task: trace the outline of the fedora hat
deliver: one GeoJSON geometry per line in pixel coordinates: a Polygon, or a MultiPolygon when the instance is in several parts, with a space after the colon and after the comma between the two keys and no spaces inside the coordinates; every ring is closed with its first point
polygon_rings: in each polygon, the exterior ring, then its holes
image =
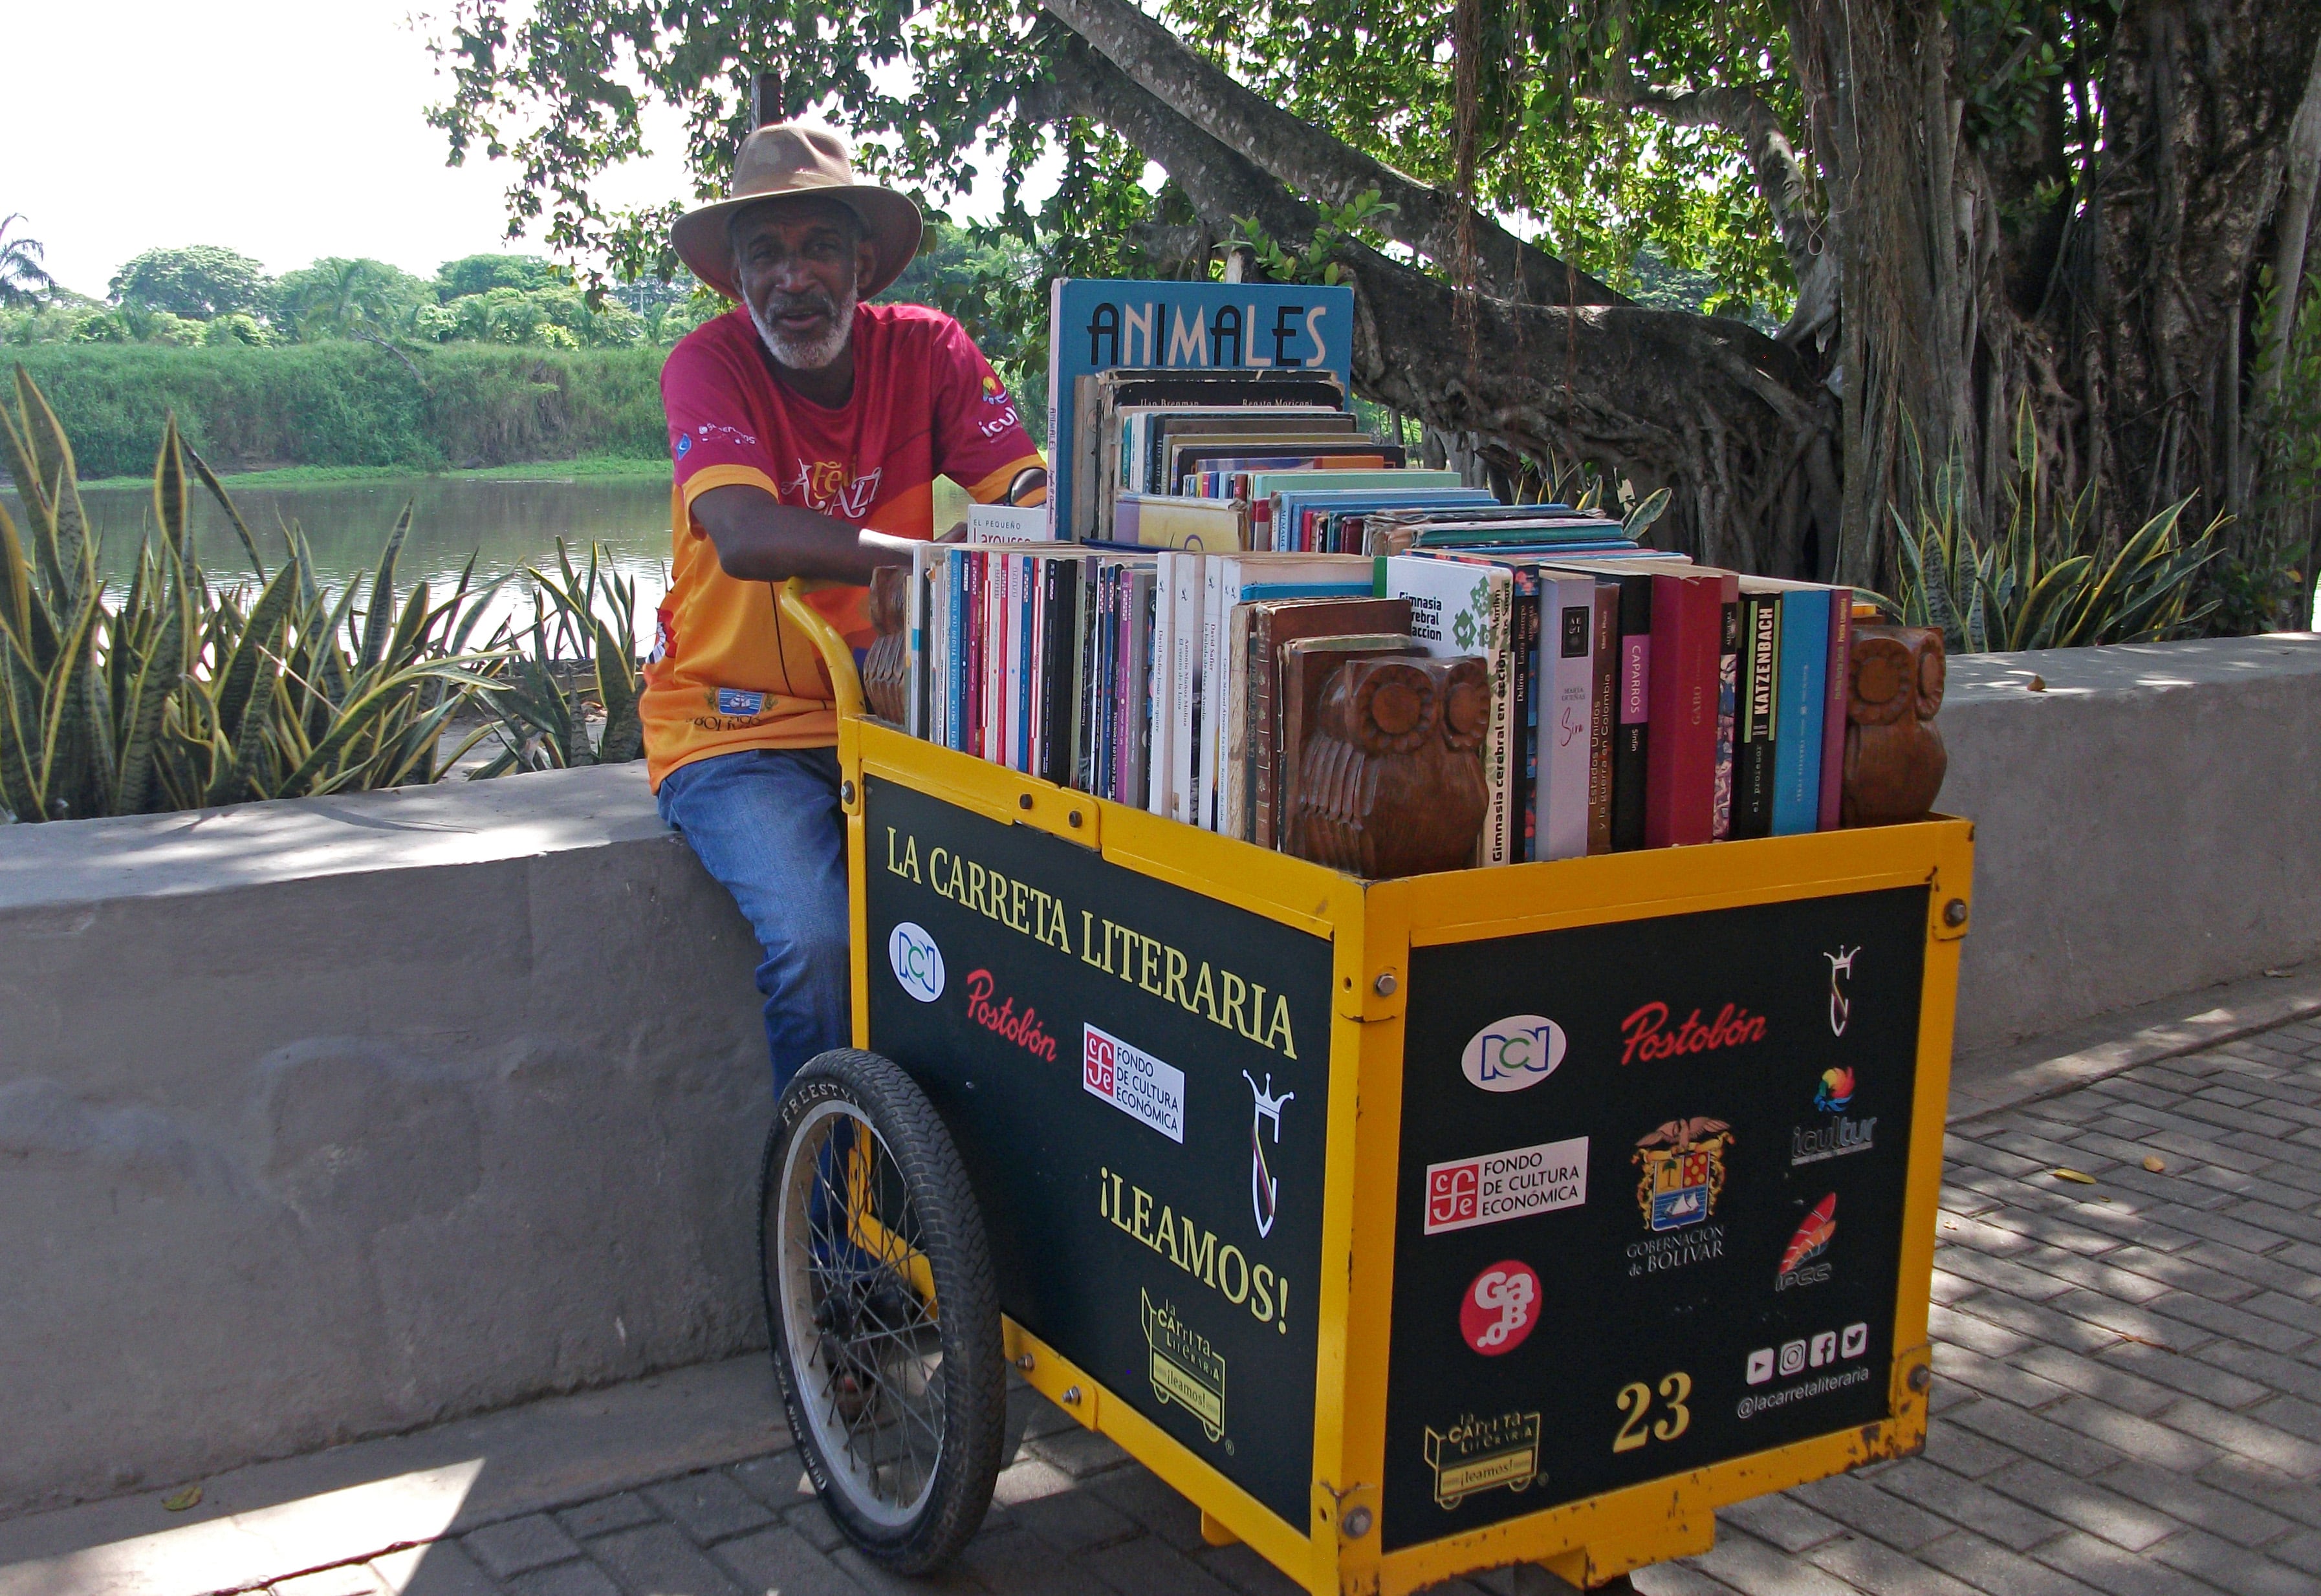
{"type": "Polygon", "coordinates": [[[672,246],[696,277],[732,299],[742,297],[727,231],[732,214],[751,204],[776,198],[811,195],[829,198],[847,206],[860,219],[876,254],[876,267],[857,289],[860,298],[869,299],[897,278],[918,251],[924,226],[920,211],[910,199],[893,190],[856,181],[847,144],[833,131],[796,122],[762,125],[743,140],[736,157],[728,197],[699,206],[680,217],[672,229],[672,246]]]}

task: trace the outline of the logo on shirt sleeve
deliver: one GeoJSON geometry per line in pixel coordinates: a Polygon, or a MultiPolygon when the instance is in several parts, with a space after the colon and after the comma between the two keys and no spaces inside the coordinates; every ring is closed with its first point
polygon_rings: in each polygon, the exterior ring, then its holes
{"type": "Polygon", "coordinates": [[[674,456],[680,460],[688,453],[693,445],[693,439],[689,434],[680,433],[676,440],[674,447],[674,456]]]}

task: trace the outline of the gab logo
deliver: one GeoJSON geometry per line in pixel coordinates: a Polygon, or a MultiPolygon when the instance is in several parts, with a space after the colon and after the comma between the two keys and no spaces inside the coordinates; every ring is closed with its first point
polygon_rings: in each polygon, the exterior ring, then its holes
{"type": "Polygon", "coordinates": [[[1507,1259],[1488,1266],[1471,1282],[1461,1304],[1461,1332],[1472,1351],[1486,1356],[1497,1356],[1512,1351],[1525,1340],[1537,1322],[1542,1291],[1537,1274],[1520,1260],[1507,1259]]]}
{"type": "Polygon", "coordinates": [[[897,923],[888,940],[889,963],[897,982],[907,993],[921,1002],[933,1002],[941,996],[944,986],[944,967],[942,954],[931,935],[915,922],[905,921],[897,923]]]}
{"type": "Polygon", "coordinates": [[[1509,1093],[1526,1089],[1551,1075],[1566,1056],[1566,1038],[1559,1024],[1540,1015],[1523,1014],[1506,1017],[1477,1032],[1462,1051],[1461,1070],[1470,1084],[1489,1093],[1509,1093]]]}

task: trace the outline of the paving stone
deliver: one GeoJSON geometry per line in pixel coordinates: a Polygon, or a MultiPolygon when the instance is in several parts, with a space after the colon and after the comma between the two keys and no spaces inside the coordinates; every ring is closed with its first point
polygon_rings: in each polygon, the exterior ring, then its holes
{"type": "Polygon", "coordinates": [[[1825,1542],[1807,1554],[1808,1560],[1872,1596],[1981,1596],[1968,1585],[1879,1541],[1849,1536],[1825,1542]]]}
{"type": "Polygon", "coordinates": [[[2191,1596],[2192,1591],[2211,1589],[2202,1584],[2190,1584],[2184,1573],[2150,1558],[2131,1554],[2093,1535],[2074,1531],[2043,1545],[2031,1555],[2036,1559],[2096,1586],[2111,1596],[2191,1596]]]}
{"type": "Polygon", "coordinates": [[[1231,1596],[1230,1589],[1199,1565],[1154,1537],[1143,1536],[1091,1551],[1078,1560],[1082,1567],[1124,1596],[1147,1596],[1164,1591],[1175,1596],[1231,1596]]]}
{"type": "MultiPolygon", "coordinates": [[[[1984,1231],[2013,1233],[2027,1240],[2092,1256],[2105,1253],[2119,1245],[2122,1238],[2053,1215],[2001,1206],[1995,1206],[1977,1220],[1984,1231]]],[[[1938,1240],[1976,1245],[1976,1238],[1963,1230],[1955,1235],[1945,1229],[1938,1233],[1938,1240]]]]}
{"type": "Polygon", "coordinates": [[[1199,1509],[1149,1469],[1141,1466],[1112,1472],[1097,1477],[1090,1484],[1098,1495],[1180,1552],[1195,1553],[1206,1545],[1201,1536],[1199,1509]]]}
{"type": "Polygon", "coordinates": [[[658,1517],[652,1507],[635,1492],[623,1492],[560,1512],[556,1517],[568,1533],[578,1539],[633,1528],[652,1521],[658,1517]]]}
{"type": "Polygon", "coordinates": [[[2284,1433],[2258,1420],[2187,1397],[2157,1416],[2160,1422],[2210,1442],[2228,1452],[2301,1480],[2321,1475],[2321,1446],[2284,1433]]]}
{"type": "Polygon", "coordinates": [[[2197,1323],[2107,1298],[2098,1292],[2076,1288],[2050,1302],[2055,1310],[2111,1331],[2178,1351],[2189,1351],[2211,1338],[2215,1332],[2197,1323]]]}
{"type": "Polygon", "coordinates": [[[2215,1456],[2214,1447],[2160,1423],[2125,1411],[2091,1398],[2076,1397],[2044,1412],[2042,1417],[2106,1444],[2117,1453],[2188,1470],[2197,1469],[2215,1456]]]}
{"type": "Polygon", "coordinates": [[[2011,1260],[1985,1256],[1965,1248],[1949,1248],[1942,1254],[1942,1268],[1953,1274],[2029,1301],[2039,1301],[2053,1298],[2073,1288],[2072,1283],[2011,1260]]]}
{"type": "Polygon", "coordinates": [[[2248,1411],[2250,1418],[2309,1440],[2321,1441],[2321,1408],[2296,1397],[2280,1395],[2248,1411]]]}
{"type": "MultiPolygon", "coordinates": [[[[2181,1255],[2203,1265],[2244,1280],[2263,1291],[2296,1297],[2317,1289],[2316,1278],[2307,1270],[2271,1256],[2262,1250],[2249,1250],[2244,1243],[2204,1237],[2181,1255]]],[[[2251,1228],[2253,1236],[2273,1247],[2284,1245],[2280,1238],[2251,1228]]],[[[2223,1216],[2207,1215],[2204,1219],[2222,1220],[2223,1216]]]]}
{"type": "Polygon", "coordinates": [[[794,1450],[788,1450],[735,1465],[724,1471],[749,1493],[777,1512],[786,1511],[802,1500],[812,1498],[814,1493],[801,1460],[794,1450]]]}
{"type": "Polygon", "coordinates": [[[2020,1333],[2034,1341],[2062,1347],[2080,1352],[2098,1352],[2118,1343],[2120,1333],[2043,1305],[2025,1302],[1995,1292],[1988,1292],[1956,1306],[1956,1311],[1970,1314],[2020,1333]]]}
{"type": "Polygon", "coordinates": [[[657,1524],[614,1534],[593,1541],[588,1551],[634,1596],[738,1596],[741,1588],[673,1525],[657,1524]]]}
{"type": "Polygon", "coordinates": [[[1075,1424],[1069,1430],[1026,1444],[1026,1450],[1050,1462],[1078,1480],[1129,1461],[1127,1454],[1108,1437],[1075,1424]]]}
{"type": "Polygon", "coordinates": [[[2026,1460],[1991,1477],[1988,1486],[2050,1516],[2134,1552],[2161,1540],[2183,1526],[2177,1520],[2089,1481],[2062,1473],[2035,1460],[2026,1460]]]}
{"type": "Polygon", "coordinates": [[[1718,1515],[1720,1522],[1732,1524],[1793,1555],[1844,1532],[1844,1526],[1814,1509],[1792,1492],[1766,1496],[1725,1508],[1718,1515]]]}
{"type": "Polygon", "coordinates": [[[1919,1507],[2019,1552],[2062,1532],[2066,1525],[1983,1485],[1954,1475],[1920,1458],[1909,1468],[1880,1482],[1880,1487],[1919,1507]]]}
{"type": "Polygon", "coordinates": [[[1936,1344],[1961,1347],[1988,1358],[2005,1359],[2014,1357],[2036,1342],[2019,1332],[1977,1316],[1959,1305],[1935,1303],[1930,1310],[1929,1331],[1936,1344]]]}
{"type": "Polygon", "coordinates": [[[2171,1567],[2198,1577],[2235,1596],[2312,1596],[2316,1585],[2308,1575],[2198,1530],[2188,1530],[2151,1549],[2149,1556],[2171,1567]]]}
{"type": "Polygon", "coordinates": [[[2295,1527],[2288,1520],[2225,1492],[2202,1483],[2192,1474],[2163,1467],[2144,1459],[2134,1459],[2099,1476],[2098,1483],[2188,1525],[2249,1546],[2258,1546],[2290,1532],[2295,1527]]]}
{"type": "Polygon", "coordinates": [[[2058,1347],[2035,1347],[2019,1356],[2016,1366],[2041,1379],[2135,1414],[2147,1415],[2167,1405],[2181,1393],[2144,1379],[2125,1369],[2058,1347]]]}
{"type": "MultiPolygon", "coordinates": [[[[820,1552],[827,1555],[847,1543],[845,1534],[818,1499],[796,1506],[783,1514],[783,1523],[820,1552]]],[[[996,1506],[995,1510],[1006,1510],[996,1506]]]]}
{"type": "Polygon", "coordinates": [[[2235,1456],[2224,1456],[2199,1470],[2197,1478],[2203,1483],[2311,1529],[2321,1529],[2321,1488],[2283,1475],[2274,1470],[2235,1456]]]}
{"type": "MultiPolygon", "coordinates": [[[[2208,1349],[2228,1347],[2232,1343],[2212,1342],[2199,1353],[2185,1356],[2134,1342],[2119,1341],[2098,1353],[2097,1361],[2126,1369],[2139,1378],[2230,1408],[2244,1408],[2263,1399],[2270,1392],[2266,1385],[2202,1360],[2208,1349]]],[[[2316,1389],[2321,1389],[2321,1379],[2316,1379],[2316,1389]]]]}
{"type": "Polygon", "coordinates": [[[1643,1596],[1733,1596],[1734,1588],[1704,1573],[1685,1563],[1668,1563],[1637,1570],[1630,1576],[1634,1589],[1643,1596]]]}
{"type": "MultiPolygon", "coordinates": [[[[2321,1369],[2309,1362],[2221,1339],[2200,1348],[2193,1356],[2200,1362],[2220,1366],[2271,1390],[2299,1395],[2309,1401],[2321,1401],[2321,1369]]],[[[2249,1403],[2226,1401],[2205,1392],[2192,1392],[2221,1406],[2238,1408],[2249,1403]]]]}
{"type": "Polygon", "coordinates": [[[455,1541],[439,1541],[398,1551],[372,1560],[371,1566],[389,1590],[400,1596],[497,1596],[493,1583],[455,1541]]]}
{"type": "Polygon", "coordinates": [[[1951,1473],[1970,1479],[1979,1479],[2016,1460],[2021,1455],[1957,1425],[1945,1422],[1930,1426],[1924,1458],[1951,1473]]]}
{"type": "Polygon", "coordinates": [[[986,1528],[962,1551],[955,1568],[981,1589],[1008,1596],[1084,1596],[1093,1589],[1090,1577],[1075,1564],[1060,1558],[1051,1546],[1018,1528],[986,1528]]]}
{"type": "Polygon", "coordinates": [[[1692,1567],[1748,1596],[1859,1596],[1859,1592],[1817,1567],[1804,1564],[1744,1532],[1721,1535],[1712,1550],[1688,1561],[1692,1567]]]}
{"type": "Polygon", "coordinates": [[[2321,1324],[2321,1306],[2291,1294],[2264,1289],[2233,1304],[2241,1310],[2271,1319],[2307,1335],[2309,1338],[2316,1324],[2321,1324]]]}
{"type": "Polygon", "coordinates": [[[2232,1216],[2259,1228],[2308,1243],[2321,1244],[2321,1220],[2264,1202],[2245,1200],[2230,1210],[2232,1216]]]}
{"type": "Polygon", "coordinates": [[[647,1487],[642,1495],[696,1541],[706,1545],[772,1525],[775,1514],[725,1474],[710,1471],[647,1487]]]}
{"type": "Polygon", "coordinates": [[[2105,1596],[2104,1592],[1971,1532],[1961,1530],[1930,1544],[1919,1553],[1924,1560],[1991,1596],[2105,1596]]]}
{"type": "Polygon", "coordinates": [[[711,1555],[751,1596],[860,1596],[861,1587],[794,1529],[783,1525],[724,1542],[711,1555]]]}
{"type": "Polygon", "coordinates": [[[478,1528],[464,1537],[461,1545],[486,1572],[498,1578],[505,1578],[580,1555],[582,1548],[551,1518],[544,1514],[533,1514],[478,1528]]]}
{"type": "MultiPolygon", "coordinates": [[[[2298,1122],[2279,1114],[2247,1106],[2219,1102],[2220,1091],[2211,1087],[2180,1102],[2175,1111],[2186,1118],[2216,1126],[2225,1130],[2247,1132],[2271,1138],[2282,1138],[2293,1133],[2298,1122]]],[[[2247,1099],[2251,1104],[2264,1101],[2248,1093],[2232,1093],[2247,1099]]]]}
{"type": "Polygon", "coordinates": [[[1061,1551],[1073,1554],[1140,1534],[1139,1525],[1089,1490],[1083,1488],[1019,1502],[1011,1507],[1012,1520],[1061,1551]]]}
{"type": "Polygon", "coordinates": [[[995,1486],[994,1504],[1007,1506],[1058,1494],[1076,1488],[1071,1477],[1045,1461],[1027,1452],[1018,1461],[1001,1471],[995,1486]]]}
{"type": "Polygon", "coordinates": [[[832,1561],[860,1588],[875,1596],[929,1596],[929,1592],[951,1592],[984,1596],[980,1587],[956,1566],[931,1575],[908,1578],[894,1573],[862,1556],[859,1551],[849,1545],[833,1555],[832,1561]]]}
{"type": "Polygon", "coordinates": [[[1300,1596],[1304,1589],[1288,1578],[1246,1545],[1237,1543],[1222,1547],[1209,1548],[1196,1559],[1206,1573],[1245,1596],[1300,1596]]]}
{"type": "Polygon", "coordinates": [[[272,1596],[389,1596],[389,1588],[368,1564],[353,1564],[278,1581],[267,1588],[272,1596]]]}
{"type": "Polygon", "coordinates": [[[2302,1530],[2266,1547],[2267,1555],[2312,1574],[2321,1575],[2321,1531],[2302,1530]]]}
{"type": "Polygon", "coordinates": [[[2075,1474],[2090,1476],[2124,1460],[2121,1452],[2061,1426],[1999,1402],[1986,1401],[1961,1409],[1950,1416],[1952,1421],[2027,1456],[2039,1458],[2075,1474]]]}
{"type": "Polygon", "coordinates": [[[509,1596],[625,1596],[608,1573],[593,1563],[575,1560],[517,1576],[505,1586],[509,1596]]]}
{"type": "Polygon", "coordinates": [[[1934,1368],[1937,1378],[1955,1382],[2021,1408],[2034,1410],[2068,1397],[2071,1391],[2013,1364],[1985,1356],[1961,1346],[1937,1341],[1933,1347],[1934,1368]]]}

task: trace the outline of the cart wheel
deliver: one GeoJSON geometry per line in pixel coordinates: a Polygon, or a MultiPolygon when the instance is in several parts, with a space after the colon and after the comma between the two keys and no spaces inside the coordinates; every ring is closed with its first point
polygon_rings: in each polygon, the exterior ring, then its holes
{"type": "Polygon", "coordinates": [[[778,1103],[762,1167],[760,1245],[769,1339],[788,1419],[822,1501],[847,1538],[883,1566],[908,1575],[933,1572],[951,1560],[980,1527],[993,1492],[1006,1427],[1006,1377],[997,1292],[978,1207],[950,1136],[927,1098],[897,1065],[869,1052],[840,1049],[818,1055],[795,1076],[778,1103]]]}

